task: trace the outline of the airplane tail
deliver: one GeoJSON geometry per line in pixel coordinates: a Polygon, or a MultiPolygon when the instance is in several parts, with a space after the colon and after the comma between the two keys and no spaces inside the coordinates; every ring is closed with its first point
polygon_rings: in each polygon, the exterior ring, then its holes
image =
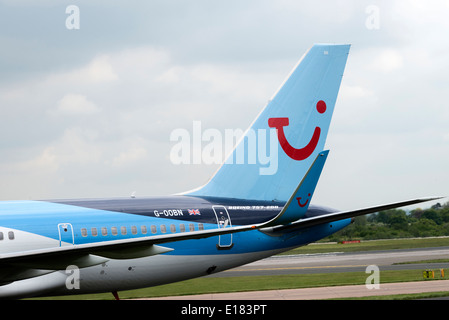
{"type": "Polygon", "coordinates": [[[325,142],[349,51],[350,45],[316,44],[304,55],[283,84],[246,132],[233,151],[207,184],[186,194],[190,195],[241,198],[259,200],[288,200],[298,184],[298,180],[304,177],[319,153],[323,151],[325,142]]]}

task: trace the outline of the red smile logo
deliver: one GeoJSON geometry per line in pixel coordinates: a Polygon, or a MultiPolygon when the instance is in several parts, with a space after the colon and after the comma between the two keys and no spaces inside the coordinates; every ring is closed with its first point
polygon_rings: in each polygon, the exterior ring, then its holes
{"type": "MultiPolygon", "coordinates": [[[[282,148],[287,155],[291,158],[298,161],[306,159],[312,154],[316,147],[318,143],[320,137],[321,131],[321,127],[316,127],[314,131],[311,139],[305,147],[298,149],[290,145],[285,136],[283,127],[289,125],[289,118],[285,117],[279,118],[268,118],[268,126],[271,128],[276,128],[279,142],[282,148]]],[[[322,114],[326,111],[326,104],[322,99],[316,103],[316,108],[319,113],[322,114]]]]}
{"type": "MultiPolygon", "coordinates": [[[[297,197],[296,199],[297,199],[298,204],[301,208],[305,207],[308,203],[309,202],[309,198],[307,199],[306,200],[303,205],[302,203],[301,205],[301,197],[297,197]]],[[[308,197],[312,196],[311,195],[309,192],[308,197]]]]}

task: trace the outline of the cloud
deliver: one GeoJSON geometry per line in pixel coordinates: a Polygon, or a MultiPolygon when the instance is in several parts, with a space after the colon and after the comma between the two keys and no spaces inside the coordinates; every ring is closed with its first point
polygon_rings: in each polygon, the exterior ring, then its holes
{"type": "Polygon", "coordinates": [[[142,146],[132,146],[123,151],[117,156],[112,159],[111,164],[112,167],[119,167],[128,165],[132,165],[147,157],[148,155],[148,150],[142,146]]]}
{"type": "Polygon", "coordinates": [[[1,2],[0,18],[8,28],[1,28],[0,37],[4,44],[1,54],[3,77],[0,81],[0,192],[2,198],[39,198],[126,195],[135,190],[140,194],[168,194],[191,189],[205,183],[217,166],[196,165],[176,166],[170,163],[170,133],[177,128],[191,129],[192,121],[201,119],[203,129],[245,129],[254,119],[304,52],[315,42],[346,42],[353,43],[327,142],[331,152],[315,201],[346,209],[419,195],[441,193],[449,176],[442,162],[448,159],[447,136],[448,67],[448,47],[444,40],[449,30],[446,1],[437,0],[430,5],[415,1],[378,1],[380,28],[372,31],[366,28],[368,1],[325,1],[319,4],[305,1],[258,1],[215,3],[201,0],[197,2],[154,2],[105,5],[83,1],[79,3],[81,19],[79,30],[66,30],[65,25],[65,4],[18,6],[9,1],[1,2]],[[420,179],[418,185],[413,185],[413,179],[420,179]]]}
{"type": "Polygon", "coordinates": [[[100,112],[99,107],[92,102],[88,100],[86,96],[78,94],[66,94],[60,101],[59,99],[55,112],[56,114],[65,115],[92,115],[100,112]]]}
{"type": "Polygon", "coordinates": [[[390,48],[386,48],[377,53],[375,53],[375,57],[370,64],[372,69],[380,71],[384,73],[389,73],[397,70],[402,68],[404,63],[402,55],[397,50],[390,48]]]}
{"type": "Polygon", "coordinates": [[[118,80],[118,76],[115,72],[111,64],[109,56],[105,55],[101,55],[96,57],[86,66],[78,70],[72,72],[67,76],[73,81],[83,81],[89,83],[97,83],[114,81],[118,80]]]}

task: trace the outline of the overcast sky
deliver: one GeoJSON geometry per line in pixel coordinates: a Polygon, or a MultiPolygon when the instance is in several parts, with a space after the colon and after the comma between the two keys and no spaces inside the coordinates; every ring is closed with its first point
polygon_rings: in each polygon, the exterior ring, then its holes
{"type": "Polygon", "coordinates": [[[343,209],[349,209],[431,195],[449,195],[449,5],[447,1],[373,1],[354,0],[330,1],[267,0],[227,1],[203,0],[123,1],[1,0],[0,6],[0,200],[97,197],[164,195],[192,189],[205,183],[218,165],[175,165],[170,160],[170,133],[177,128],[192,130],[193,121],[200,121],[203,129],[246,129],[254,119],[305,51],[315,43],[348,43],[352,45],[326,145],[330,153],[312,203],[343,209]],[[75,28],[74,12],[65,13],[70,4],[79,8],[79,28],[75,28]]]}

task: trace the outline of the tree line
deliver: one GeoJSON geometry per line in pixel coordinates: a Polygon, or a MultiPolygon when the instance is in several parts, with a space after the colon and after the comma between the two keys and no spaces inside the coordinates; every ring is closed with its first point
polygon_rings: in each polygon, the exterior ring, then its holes
{"type": "Polygon", "coordinates": [[[354,223],[342,230],[326,238],[326,241],[361,240],[389,239],[398,238],[424,237],[445,236],[449,236],[449,202],[442,204],[438,203],[430,208],[424,209],[419,208],[408,212],[397,209],[388,210],[365,216],[356,217],[354,223]]]}

